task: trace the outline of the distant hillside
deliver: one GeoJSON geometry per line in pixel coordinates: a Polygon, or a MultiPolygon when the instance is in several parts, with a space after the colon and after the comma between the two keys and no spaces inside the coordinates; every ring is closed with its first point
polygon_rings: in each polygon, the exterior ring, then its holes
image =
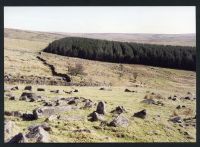
{"type": "Polygon", "coordinates": [[[196,35],[194,34],[153,34],[131,33],[83,33],[85,34],[79,33],[61,33],[61,34],[73,37],[80,37],[97,39],[101,39],[126,42],[144,43],[153,44],[167,45],[171,45],[188,46],[196,46],[196,35]]]}
{"type": "Polygon", "coordinates": [[[66,35],[59,34],[55,33],[46,32],[32,31],[25,30],[13,29],[5,28],[4,31],[4,38],[15,39],[19,39],[33,41],[45,42],[49,42],[49,40],[53,41],[54,40],[66,37],[66,35]]]}
{"type": "Polygon", "coordinates": [[[128,42],[144,43],[153,44],[170,45],[189,46],[196,46],[196,35],[194,34],[146,34],[136,33],[138,34],[130,33],[73,33],[53,32],[44,32],[34,31],[22,30],[5,28],[4,31],[4,37],[8,38],[19,39],[23,39],[35,41],[41,41],[54,40],[66,37],[80,37],[89,38],[100,39],[117,41],[128,42]]]}
{"type": "Polygon", "coordinates": [[[174,68],[190,70],[196,70],[196,47],[190,47],[162,45],[143,44],[123,42],[94,39],[85,38],[77,37],[67,37],[62,39],[56,40],[49,44],[44,50],[44,52],[53,53],[66,56],[77,57],[81,58],[88,59],[103,61],[120,63],[139,64],[149,65],[154,66],[174,68]]]}

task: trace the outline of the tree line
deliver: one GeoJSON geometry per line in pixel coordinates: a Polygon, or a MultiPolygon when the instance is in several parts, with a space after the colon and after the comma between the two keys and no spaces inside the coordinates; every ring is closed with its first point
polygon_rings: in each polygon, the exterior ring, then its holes
{"type": "Polygon", "coordinates": [[[162,67],[175,68],[180,69],[191,70],[196,71],[196,47],[184,46],[159,45],[137,43],[123,42],[113,41],[94,39],[75,37],[67,37],[62,39],[56,40],[49,44],[43,51],[46,52],[57,54],[65,56],[77,57],[87,59],[102,61],[120,63],[137,64],[141,64],[162,67]]]}

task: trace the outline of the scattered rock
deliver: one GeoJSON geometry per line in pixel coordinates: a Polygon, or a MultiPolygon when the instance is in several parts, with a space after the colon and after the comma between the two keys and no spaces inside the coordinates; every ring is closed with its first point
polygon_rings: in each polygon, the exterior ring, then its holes
{"type": "Polygon", "coordinates": [[[56,106],[52,107],[46,106],[39,108],[33,110],[33,115],[34,115],[36,119],[46,117],[48,117],[55,114],[66,111],[75,110],[79,108],[80,107],[78,107],[74,105],[66,105],[62,106],[56,106]]]}
{"type": "Polygon", "coordinates": [[[23,100],[33,102],[34,101],[38,101],[36,100],[41,99],[41,96],[39,96],[34,93],[27,92],[23,92],[22,95],[21,95],[19,100],[23,100]]]}
{"type": "Polygon", "coordinates": [[[140,111],[133,114],[135,115],[132,116],[144,119],[146,117],[147,113],[146,114],[146,109],[144,109],[140,111]]]}
{"type": "Polygon", "coordinates": [[[106,112],[105,107],[105,103],[102,101],[100,101],[97,106],[96,112],[99,114],[105,114],[106,112]]]}
{"type": "Polygon", "coordinates": [[[32,86],[27,86],[23,89],[26,90],[32,91],[30,90],[32,90],[32,86]]]}
{"type": "Polygon", "coordinates": [[[101,90],[111,91],[113,90],[109,88],[105,88],[103,87],[98,90],[101,90]]]}
{"type": "Polygon", "coordinates": [[[120,106],[116,107],[113,111],[112,109],[111,113],[115,113],[120,114],[124,112],[126,112],[126,111],[123,106],[120,106]]]}
{"type": "Polygon", "coordinates": [[[196,98],[192,93],[188,92],[186,96],[181,97],[181,99],[186,100],[195,100],[196,98]]]}
{"type": "Polygon", "coordinates": [[[187,96],[183,99],[187,100],[191,100],[191,97],[187,96]]]}
{"type": "Polygon", "coordinates": [[[33,114],[27,113],[29,114],[25,113],[21,116],[24,121],[31,121],[36,120],[36,118],[33,114]]]}
{"type": "Polygon", "coordinates": [[[18,86],[14,86],[16,87],[11,88],[12,91],[19,90],[18,86]]]}
{"type": "Polygon", "coordinates": [[[37,91],[45,91],[45,89],[43,88],[37,88],[37,91]]]}
{"type": "Polygon", "coordinates": [[[59,93],[59,90],[52,90],[49,92],[55,93],[59,93]]]}
{"type": "Polygon", "coordinates": [[[31,131],[26,135],[26,137],[31,139],[35,141],[33,142],[41,143],[45,143],[50,142],[50,140],[48,132],[43,129],[43,127],[39,126],[36,127],[29,130],[31,131]]]}
{"type": "Polygon", "coordinates": [[[11,116],[12,116],[12,112],[6,111],[4,111],[4,115],[11,116]]]}
{"type": "Polygon", "coordinates": [[[94,111],[94,112],[89,115],[88,117],[92,117],[88,120],[91,121],[99,121],[97,120],[103,121],[103,115],[102,114],[98,114],[98,113],[94,111]]]}
{"type": "Polygon", "coordinates": [[[46,107],[38,108],[33,110],[33,114],[36,119],[44,117],[49,116],[55,113],[55,108],[53,107],[44,106],[46,107]]]}
{"type": "Polygon", "coordinates": [[[15,127],[16,127],[14,122],[9,120],[7,121],[6,119],[4,122],[4,135],[5,133],[12,134],[15,127]]]}
{"type": "Polygon", "coordinates": [[[52,130],[48,123],[42,123],[44,124],[37,125],[33,125],[28,127],[28,130],[31,131],[32,131],[38,127],[42,127],[45,131],[51,131],[52,130]]]}
{"type": "Polygon", "coordinates": [[[179,105],[175,108],[177,109],[186,108],[186,106],[184,105],[180,106],[182,105],[179,105]]]}
{"type": "Polygon", "coordinates": [[[28,141],[24,134],[20,133],[16,135],[9,141],[7,142],[9,143],[27,143],[28,141]]]}
{"type": "Polygon", "coordinates": [[[133,92],[131,90],[127,89],[126,88],[124,92],[133,92]]]}
{"type": "Polygon", "coordinates": [[[171,99],[174,101],[176,101],[176,98],[174,97],[171,99]]]}
{"type": "Polygon", "coordinates": [[[79,92],[78,89],[76,89],[72,92],[79,92]]]}
{"type": "Polygon", "coordinates": [[[11,96],[10,95],[9,100],[16,100],[16,97],[15,96],[11,96]]]}
{"type": "Polygon", "coordinates": [[[55,104],[52,102],[46,102],[45,100],[44,105],[45,106],[53,106],[55,104]]]}
{"type": "Polygon", "coordinates": [[[177,116],[170,118],[170,122],[171,121],[174,123],[182,123],[182,120],[180,116],[177,116]]]}
{"type": "Polygon", "coordinates": [[[64,91],[64,90],[62,91],[68,94],[72,94],[73,91],[64,91]]]}
{"type": "Polygon", "coordinates": [[[21,117],[22,115],[23,114],[19,111],[14,111],[8,112],[10,111],[4,111],[4,115],[17,117],[21,117]]]}
{"type": "Polygon", "coordinates": [[[109,126],[119,127],[120,126],[128,126],[129,120],[125,117],[121,115],[120,115],[115,118],[114,119],[114,120],[110,122],[109,126]]]}
{"type": "Polygon", "coordinates": [[[156,102],[152,99],[146,99],[142,101],[141,102],[141,103],[150,104],[155,104],[156,102]]]}
{"type": "Polygon", "coordinates": [[[75,97],[71,100],[70,99],[68,103],[69,105],[74,104],[78,104],[79,100],[79,98],[75,97]]]}
{"type": "Polygon", "coordinates": [[[91,108],[93,106],[93,102],[91,100],[87,99],[85,102],[85,106],[84,104],[83,108],[91,108]]]}

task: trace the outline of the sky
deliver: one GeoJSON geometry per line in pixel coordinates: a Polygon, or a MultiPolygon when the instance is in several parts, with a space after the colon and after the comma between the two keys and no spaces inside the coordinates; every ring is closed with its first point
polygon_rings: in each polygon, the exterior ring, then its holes
{"type": "Polygon", "coordinates": [[[4,28],[14,28],[18,29],[39,31],[52,32],[80,33],[143,33],[166,34],[177,34],[192,33],[196,33],[196,22],[195,7],[191,6],[169,7],[159,7],[161,6],[153,7],[148,6],[144,7],[132,6],[126,7],[4,7],[4,28]]]}

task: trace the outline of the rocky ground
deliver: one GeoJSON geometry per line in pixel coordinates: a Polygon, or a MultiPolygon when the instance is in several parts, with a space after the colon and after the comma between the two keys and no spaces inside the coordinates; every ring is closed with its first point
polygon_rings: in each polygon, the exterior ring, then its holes
{"type": "Polygon", "coordinates": [[[5,119],[5,141],[8,142],[108,142],[191,142],[196,140],[196,115],[194,107],[196,100],[195,94],[188,92],[181,95],[177,94],[169,94],[163,91],[159,93],[151,90],[145,91],[142,87],[128,89],[121,87],[88,87],[44,86],[34,85],[30,86],[22,85],[7,85],[5,88],[5,113],[4,111],[5,119]],[[34,134],[32,136],[28,134],[34,134]]]}
{"type": "Polygon", "coordinates": [[[108,63],[60,56],[41,52],[41,50],[53,40],[62,36],[54,34],[44,34],[17,32],[12,36],[13,32],[8,31],[4,41],[5,45],[4,54],[4,118],[4,137],[5,141],[10,143],[37,142],[196,142],[196,73],[191,71],[187,71],[154,67],[149,66],[108,63]],[[84,68],[84,74],[80,75],[71,75],[68,71],[69,66],[73,66],[77,63],[81,63],[84,68]],[[133,78],[134,73],[137,73],[137,79],[133,78]]]}

